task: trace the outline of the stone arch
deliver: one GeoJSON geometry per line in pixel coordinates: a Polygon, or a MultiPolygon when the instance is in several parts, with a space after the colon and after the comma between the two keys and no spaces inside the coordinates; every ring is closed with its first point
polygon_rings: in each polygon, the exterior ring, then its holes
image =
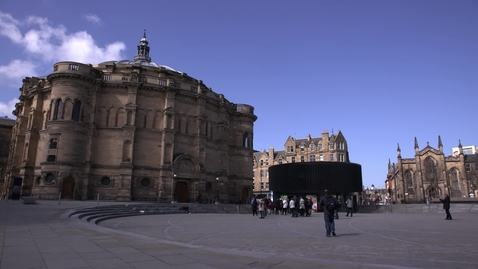
{"type": "Polygon", "coordinates": [[[123,162],[131,162],[132,144],[133,143],[129,140],[126,140],[123,145],[123,162]]]}
{"type": "Polygon", "coordinates": [[[136,120],[136,124],[135,124],[137,128],[145,128],[146,117],[146,113],[144,109],[138,109],[137,111],[136,120]]]}
{"type": "Polygon", "coordinates": [[[154,112],[153,110],[149,110],[146,112],[145,123],[145,128],[152,129],[153,129],[154,123],[154,112]]]}
{"type": "Polygon", "coordinates": [[[427,196],[431,198],[437,198],[441,197],[442,193],[442,190],[437,186],[429,185],[426,191],[427,196]]]}
{"type": "Polygon", "coordinates": [[[68,120],[72,120],[73,110],[73,101],[69,98],[67,98],[64,103],[63,119],[68,120]]]}
{"type": "Polygon", "coordinates": [[[98,125],[101,126],[107,126],[107,117],[108,115],[106,107],[105,108],[104,106],[100,108],[98,118],[98,125]]]}
{"type": "Polygon", "coordinates": [[[163,116],[161,111],[157,111],[154,116],[154,120],[153,129],[161,129],[162,118],[163,116]]]}
{"type": "Polygon", "coordinates": [[[121,108],[118,109],[116,117],[116,127],[120,127],[124,126],[126,122],[125,120],[126,116],[125,113],[125,109],[121,107],[121,108]]]}
{"type": "Polygon", "coordinates": [[[110,127],[116,127],[116,117],[117,113],[115,108],[114,107],[110,107],[107,114],[108,115],[107,122],[107,126],[110,127]]]}

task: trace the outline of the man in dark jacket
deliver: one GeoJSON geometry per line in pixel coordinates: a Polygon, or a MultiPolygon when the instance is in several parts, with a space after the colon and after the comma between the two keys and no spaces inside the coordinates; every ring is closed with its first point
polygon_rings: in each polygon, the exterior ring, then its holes
{"type": "Polygon", "coordinates": [[[328,190],[325,190],[324,194],[320,199],[318,207],[322,209],[323,209],[326,232],[326,236],[328,237],[332,236],[336,236],[335,229],[334,216],[334,212],[336,207],[338,203],[336,199],[330,194],[329,194],[328,190]]]}
{"type": "Polygon", "coordinates": [[[446,219],[444,220],[452,220],[452,219],[451,215],[449,211],[450,207],[450,198],[446,193],[444,199],[439,198],[440,200],[443,204],[443,209],[445,209],[446,215],[446,219]]]}

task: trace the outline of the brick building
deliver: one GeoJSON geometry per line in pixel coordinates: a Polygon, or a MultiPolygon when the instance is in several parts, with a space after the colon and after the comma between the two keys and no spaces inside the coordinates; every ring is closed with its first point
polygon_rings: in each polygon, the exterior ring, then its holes
{"type": "Polygon", "coordinates": [[[12,188],[12,180],[22,178],[21,195],[32,195],[42,199],[58,199],[59,195],[65,199],[94,199],[98,193],[100,198],[120,201],[145,200],[168,202],[194,202],[199,191],[204,200],[234,201],[239,198],[248,199],[252,192],[252,173],[250,166],[253,155],[253,125],[256,119],[253,106],[232,103],[221,94],[214,92],[201,81],[175,69],[152,62],[149,55],[150,49],[145,33],[137,48],[137,54],[133,60],[113,61],[93,65],[73,62],[59,62],[53,65],[53,73],[43,78],[24,78],[19,102],[13,114],[17,116],[14,132],[13,161],[7,187],[12,188]]]}

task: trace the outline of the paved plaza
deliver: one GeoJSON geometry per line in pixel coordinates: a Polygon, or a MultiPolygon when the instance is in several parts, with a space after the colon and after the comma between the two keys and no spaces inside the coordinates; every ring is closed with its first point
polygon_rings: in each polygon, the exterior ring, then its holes
{"type": "MultiPolygon", "coordinates": [[[[322,212],[308,217],[293,218],[289,215],[272,215],[262,219],[246,214],[186,214],[150,215],[110,219],[96,225],[71,213],[78,209],[98,206],[96,202],[64,201],[40,201],[36,204],[23,204],[19,201],[0,201],[0,269],[24,269],[113,268],[117,269],[182,268],[346,268],[478,268],[478,235],[476,231],[478,220],[478,212],[452,212],[453,220],[444,220],[445,213],[357,213],[351,218],[342,213],[336,223],[337,237],[326,237],[322,212]]],[[[99,206],[116,203],[100,203],[99,206]]]]}

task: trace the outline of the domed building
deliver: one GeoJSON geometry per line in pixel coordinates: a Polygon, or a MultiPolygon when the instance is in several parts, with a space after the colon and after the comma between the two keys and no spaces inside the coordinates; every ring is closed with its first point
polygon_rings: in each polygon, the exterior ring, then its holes
{"type": "Polygon", "coordinates": [[[171,202],[195,202],[199,192],[203,201],[232,202],[239,198],[245,201],[252,195],[253,176],[251,167],[253,152],[253,124],[257,118],[251,105],[231,103],[222,95],[211,90],[202,81],[189,76],[185,73],[151,61],[149,45],[145,33],[137,48],[137,54],[133,60],[111,61],[93,65],[74,62],[59,62],[53,65],[53,73],[44,78],[28,77],[23,80],[20,97],[14,112],[17,118],[13,131],[12,147],[10,151],[10,161],[5,180],[10,195],[13,189],[21,190],[21,196],[35,196],[41,199],[68,199],[83,200],[100,198],[106,200],[129,201],[133,200],[171,202]]]}

